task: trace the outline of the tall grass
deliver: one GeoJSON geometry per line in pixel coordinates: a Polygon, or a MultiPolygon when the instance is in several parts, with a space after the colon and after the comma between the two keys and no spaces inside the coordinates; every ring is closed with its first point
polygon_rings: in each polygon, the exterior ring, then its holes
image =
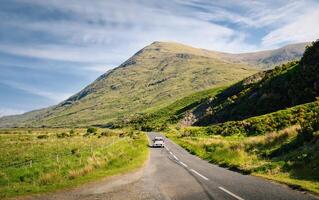
{"type": "Polygon", "coordinates": [[[227,168],[247,174],[252,174],[269,178],[278,181],[286,183],[295,187],[304,189],[319,193],[319,172],[318,168],[319,148],[319,134],[313,134],[312,138],[305,140],[303,135],[303,131],[299,125],[295,125],[279,131],[269,132],[263,135],[251,136],[249,137],[241,135],[224,136],[218,135],[197,135],[196,137],[189,135],[177,134],[178,130],[173,130],[167,133],[168,136],[191,153],[199,156],[211,162],[227,168]]]}
{"type": "Polygon", "coordinates": [[[113,131],[112,134],[106,134],[110,130],[100,129],[95,135],[85,136],[86,129],[77,129],[73,131],[80,133],[72,137],[68,136],[63,138],[56,136],[62,132],[68,133],[69,131],[58,129],[39,130],[35,129],[29,131],[14,129],[0,132],[0,149],[2,150],[0,154],[0,197],[6,197],[50,191],[61,188],[70,187],[92,180],[117,173],[124,172],[142,165],[147,155],[147,140],[145,135],[140,132],[124,131],[113,131]],[[37,137],[47,131],[48,138],[37,137]]]}

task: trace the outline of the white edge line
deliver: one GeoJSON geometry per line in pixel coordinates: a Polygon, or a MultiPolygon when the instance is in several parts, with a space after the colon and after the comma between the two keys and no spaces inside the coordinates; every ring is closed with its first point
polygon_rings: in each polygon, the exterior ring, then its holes
{"type": "Polygon", "coordinates": [[[173,157],[177,160],[179,160],[174,154],[173,157]]]}
{"type": "Polygon", "coordinates": [[[180,163],[181,164],[185,167],[187,168],[188,166],[184,163],[181,161],[179,161],[180,163]]]}
{"type": "Polygon", "coordinates": [[[172,152],[168,152],[172,155],[174,154],[172,152]]]}
{"type": "Polygon", "coordinates": [[[196,171],[193,169],[190,170],[202,178],[208,181],[209,179],[196,171]]]}
{"type": "Polygon", "coordinates": [[[222,187],[218,187],[219,189],[227,193],[233,197],[239,200],[244,200],[244,199],[234,194],[226,189],[222,187]]]}

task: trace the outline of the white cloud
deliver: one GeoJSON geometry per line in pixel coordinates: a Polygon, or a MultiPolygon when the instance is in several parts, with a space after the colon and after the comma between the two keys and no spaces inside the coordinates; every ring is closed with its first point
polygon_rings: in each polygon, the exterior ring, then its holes
{"type": "MultiPolygon", "coordinates": [[[[114,51],[128,57],[144,46],[154,41],[164,40],[165,41],[174,41],[193,45],[197,47],[206,48],[224,51],[246,51],[255,49],[255,46],[245,43],[242,37],[245,34],[228,27],[199,19],[194,12],[189,15],[174,13],[173,9],[180,10],[181,5],[173,1],[166,3],[171,7],[168,9],[162,9],[166,6],[155,2],[143,1],[95,1],[94,3],[86,1],[46,1],[32,0],[24,2],[40,5],[47,9],[57,9],[72,15],[77,20],[35,21],[22,20],[24,21],[19,23],[15,21],[6,23],[28,30],[44,32],[55,36],[61,38],[69,44],[80,45],[84,46],[89,45],[93,46],[97,49],[92,49],[92,54],[87,54],[84,50],[81,55],[82,59],[96,59],[94,54],[104,50],[107,54],[112,54],[109,50],[114,51]],[[157,4],[163,7],[158,7],[157,4]]],[[[47,57],[54,57],[50,54],[42,53],[42,50],[36,51],[33,48],[30,54],[47,57]]],[[[79,56],[69,55],[67,50],[66,53],[62,58],[77,58],[79,56]]],[[[60,44],[62,49],[67,47],[60,44]]],[[[62,50],[60,54],[64,53],[62,50]]]]}
{"type": "Polygon", "coordinates": [[[61,102],[71,96],[74,93],[65,93],[55,92],[43,90],[33,86],[12,81],[1,81],[1,83],[8,85],[11,87],[24,91],[31,94],[36,95],[49,99],[55,103],[61,102]]]}
{"type": "Polygon", "coordinates": [[[7,108],[0,108],[0,117],[12,115],[22,114],[23,113],[27,111],[22,110],[7,108]]]}
{"type": "Polygon", "coordinates": [[[285,43],[291,43],[309,41],[313,41],[317,39],[319,39],[319,11],[318,13],[319,8],[308,12],[307,12],[296,18],[290,23],[272,31],[268,34],[262,39],[262,44],[265,46],[272,46],[285,43]]]}
{"type": "Polygon", "coordinates": [[[97,49],[93,47],[72,47],[64,45],[58,46],[60,45],[45,45],[47,44],[39,45],[4,45],[0,44],[0,51],[12,54],[23,56],[31,57],[48,59],[65,61],[84,62],[108,62],[112,61],[114,62],[120,59],[124,59],[122,55],[110,52],[106,52],[102,49],[97,49]]]}
{"type": "Polygon", "coordinates": [[[88,71],[101,73],[105,73],[109,70],[115,67],[111,67],[99,65],[93,65],[91,66],[83,67],[83,69],[88,71]]]}

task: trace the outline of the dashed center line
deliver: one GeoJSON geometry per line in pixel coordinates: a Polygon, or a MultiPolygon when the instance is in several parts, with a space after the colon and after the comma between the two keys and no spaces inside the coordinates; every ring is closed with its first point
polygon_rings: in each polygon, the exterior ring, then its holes
{"type": "Polygon", "coordinates": [[[181,161],[178,162],[183,165],[183,166],[187,168],[188,166],[184,163],[181,161]]]}
{"type": "Polygon", "coordinates": [[[204,179],[208,181],[209,179],[198,172],[196,170],[192,169],[191,170],[191,171],[199,176],[204,179]]]}
{"type": "MultiPolygon", "coordinates": [[[[217,187],[221,190],[233,197],[237,199],[238,200],[244,200],[244,199],[231,192],[226,189],[222,187],[217,187]]],[[[186,168],[188,168],[188,165],[187,165],[183,162],[178,159],[178,157],[177,157],[170,151],[168,147],[165,146],[165,148],[178,162],[186,168]]],[[[209,180],[209,179],[195,170],[193,169],[187,169],[189,170],[202,178],[207,181],[209,180]]],[[[197,157],[196,157],[196,158],[200,159],[197,157]]]]}
{"type": "Polygon", "coordinates": [[[239,200],[244,200],[244,199],[238,196],[233,193],[222,187],[218,187],[219,189],[225,192],[235,198],[239,200]]]}
{"type": "MultiPolygon", "coordinates": [[[[186,168],[188,168],[188,166],[184,163],[181,161],[179,161],[178,157],[177,157],[170,151],[169,150],[165,145],[166,150],[176,159],[174,160],[176,160],[182,165],[186,168]]],[[[190,169],[190,171],[191,171],[199,176],[205,180],[208,181],[209,179],[201,174],[195,170],[194,169],[190,169]]]]}

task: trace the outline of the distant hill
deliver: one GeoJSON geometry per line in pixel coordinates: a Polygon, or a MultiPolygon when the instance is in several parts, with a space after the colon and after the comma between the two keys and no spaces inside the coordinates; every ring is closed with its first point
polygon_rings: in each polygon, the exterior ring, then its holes
{"type": "Polygon", "coordinates": [[[273,67],[280,63],[291,60],[298,59],[304,50],[305,44],[290,45],[277,50],[243,54],[229,54],[221,52],[199,49],[176,43],[162,42],[155,42],[150,45],[142,49],[118,67],[104,74],[91,84],[75,95],[55,106],[19,115],[0,118],[0,127],[27,126],[75,126],[102,125],[119,118],[139,112],[145,112],[154,110],[168,105],[178,99],[194,92],[203,90],[214,87],[224,86],[236,82],[265,68],[273,67]]]}
{"type": "Polygon", "coordinates": [[[304,51],[306,46],[311,44],[308,42],[304,43],[300,43],[287,45],[283,47],[278,49],[272,50],[263,51],[250,53],[236,54],[226,55],[231,59],[233,59],[233,61],[237,61],[241,63],[248,63],[253,66],[258,67],[262,69],[270,69],[274,66],[283,64],[289,61],[298,60],[302,57],[304,51]]]}

